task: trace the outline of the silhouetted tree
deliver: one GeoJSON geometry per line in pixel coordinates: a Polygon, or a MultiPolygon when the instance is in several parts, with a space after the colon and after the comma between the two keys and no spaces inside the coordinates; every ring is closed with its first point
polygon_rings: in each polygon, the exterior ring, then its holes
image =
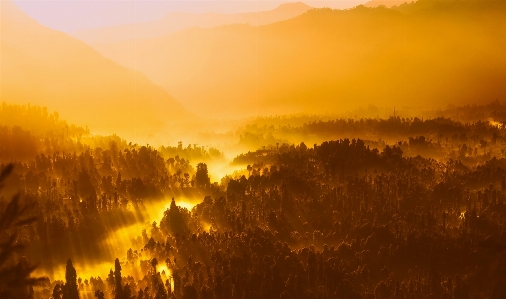
{"type": "Polygon", "coordinates": [[[205,188],[209,187],[210,183],[210,178],[209,178],[207,165],[204,163],[199,163],[197,166],[196,177],[195,175],[196,186],[201,188],[205,188]]]}
{"type": "Polygon", "coordinates": [[[67,260],[65,276],[66,281],[64,286],[63,289],[63,295],[62,299],[78,299],[79,297],[78,287],[77,282],[77,274],[75,269],[70,258],[67,260]]]}
{"type": "Polygon", "coordinates": [[[105,296],[104,292],[100,291],[101,290],[96,290],[94,294],[94,296],[98,299],[105,299],[105,296]]]}
{"type": "Polygon", "coordinates": [[[62,299],[63,293],[63,289],[62,285],[58,284],[56,284],[53,289],[52,294],[52,298],[55,299],[62,299]]]}
{"type": "Polygon", "coordinates": [[[124,296],[122,282],[121,270],[122,270],[119,259],[117,258],[116,258],[115,262],[114,281],[115,279],[114,298],[117,299],[124,299],[124,296]]]}
{"type": "MultiPolygon", "coordinates": [[[[0,213],[0,298],[23,298],[30,297],[32,292],[32,286],[43,279],[39,278],[30,278],[32,272],[36,267],[29,264],[26,257],[15,258],[15,254],[21,252],[26,246],[17,240],[19,229],[23,226],[31,223],[35,221],[36,217],[27,217],[27,215],[33,207],[33,203],[28,203],[24,205],[20,204],[20,195],[16,194],[8,203],[5,208],[0,213]]],[[[11,173],[14,167],[13,164],[9,164],[0,172],[0,190],[4,187],[4,183],[6,179],[11,173]]]]}

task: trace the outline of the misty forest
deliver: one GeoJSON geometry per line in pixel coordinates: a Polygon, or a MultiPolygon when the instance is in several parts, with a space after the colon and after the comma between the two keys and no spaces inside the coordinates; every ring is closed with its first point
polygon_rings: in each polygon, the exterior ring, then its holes
{"type": "Polygon", "coordinates": [[[217,11],[202,11],[180,3],[173,11],[163,11],[171,1],[81,1],[67,6],[76,10],[73,24],[55,8],[64,1],[49,2],[1,0],[0,105],[0,298],[5,299],[306,299],[505,299],[506,289],[506,0],[328,1],[329,8],[317,1],[265,4],[266,9],[251,9],[247,1],[236,1],[240,11],[217,10],[219,1],[212,2],[217,11]],[[89,18],[80,5],[124,7],[131,3],[155,6],[164,17],[79,27],[79,18],[89,18]],[[50,23],[43,16],[66,21],[50,23]]]}

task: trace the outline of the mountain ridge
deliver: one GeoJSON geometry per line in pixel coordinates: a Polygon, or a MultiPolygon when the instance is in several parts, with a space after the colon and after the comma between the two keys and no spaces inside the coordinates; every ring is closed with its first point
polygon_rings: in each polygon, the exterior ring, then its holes
{"type": "Polygon", "coordinates": [[[492,9],[475,11],[467,5],[448,10],[438,4],[429,11],[430,1],[420,0],[412,4],[403,5],[398,9],[358,7],[350,10],[315,9],[291,19],[263,26],[234,25],[210,28],[195,28],[163,37],[94,46],[98,51],[122,64],[141,71],[183,102],[188,109],[199,115],[214,114],[218,117],[267,115],[271,114],[308,112],[312,113],[335,112],[339,109],[354,109],[359,105],[366,103],[401,105],[408,100],[414,103],[425,102],[429,107],[453,103],[473,103],[482,98],[489,99],[505,96],[506,60],[500,53],[506,50],[506,43],[499,38],[505,11],[492,9]]]}
{"type": "Polygon", "coordinates": [[[1,37],[1,101],[17,104],[37,104],[59,112],[62,117],[78,125],[86,125],[98,132],[129,133],[133,131],[144,134],[164,127],[171,121],[192,117],[181,105],[164,90],[150,81],[144,74],[120,65],[112,60],[104,57],[86,44],[61,32],[44,27],[28,16],[13,2],[2,3],[1,37]],[[170,121],[166,120],[169,115],[170,121]]]}
{"type": "Polygon", "coordinates": [[[384,6],[388,8],[392,7],[393,6],[397,6],[406,3],[410,3],[415,1],[417,0],[371,0],[364,4],[364,6],[369,7],[373,7],[384,6]]]}
{"type": "Polygon", "coordinates": [[[141,39],[158,37],[186,29],[194,27],[208,28],[238,23],[243,24],[249,24],[255,26],[264,25],[292,18],[305,12],[313,8],[302,2],[295,2],[293,3],[285,3],[271,10],[267,11],[251,12],[230,14],[218,13],[202,13],[198,14],[178,12],[171,13],[160,19],[155,21],[134,24],[120,25],[72,32],[69,34],[91,45],[102,43],[118,42],[136,39],[141,39]]]}

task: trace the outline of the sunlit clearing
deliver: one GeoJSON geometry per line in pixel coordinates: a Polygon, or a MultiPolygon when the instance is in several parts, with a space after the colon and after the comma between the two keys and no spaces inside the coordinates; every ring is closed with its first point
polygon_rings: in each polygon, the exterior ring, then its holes
{"type": "Polygon", "coordinates": [[[245,167],[238,165],[233,165],[222,163],[216,162],[212,162],[207,164],[210,177],[211,181],[211,183],[216,182],[220,182],[222,178],[235,172],[236,171],[240,170],[245,167]]]}

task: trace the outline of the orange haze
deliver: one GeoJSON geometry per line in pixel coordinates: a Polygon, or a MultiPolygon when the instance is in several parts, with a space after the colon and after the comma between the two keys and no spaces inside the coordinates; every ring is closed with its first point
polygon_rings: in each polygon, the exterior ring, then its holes
{"type": "Polygon", "coordinates": [[[2,1],[1,20],[1,87],[0,101],[21,104],[37,104],[59,112],[61,117],[81,126],[87,125],[92,129],[112,133],[145,134],[154,132],[173,122],[189,117],[189,113],[162,88],[152,83],[145,75],[122,66],[102,56],[86,44],[63,33],[44,27],[27,16],[12,1],[2,1]]]}
{"type": "Polygon", "coordinates": [[[394,9],[359,7],[349,10],[314,9],[292,19],[264,26],[230,25],[213,28],[194,28],[156,38],[95,45],[96,49],[108,57],[124,65],[140,71],[173,95],[189,110],[201,116],[220,118],[276,114],[341,112],[370,104],[384,106],[424,104],[429,107],[467,103],[478,103],[504,98],[506,94],[506,41],[503,37],[506,26],[506,6],[498,1],[441,1],[423,0],[415,3],[402,5],[394,9]]]}

